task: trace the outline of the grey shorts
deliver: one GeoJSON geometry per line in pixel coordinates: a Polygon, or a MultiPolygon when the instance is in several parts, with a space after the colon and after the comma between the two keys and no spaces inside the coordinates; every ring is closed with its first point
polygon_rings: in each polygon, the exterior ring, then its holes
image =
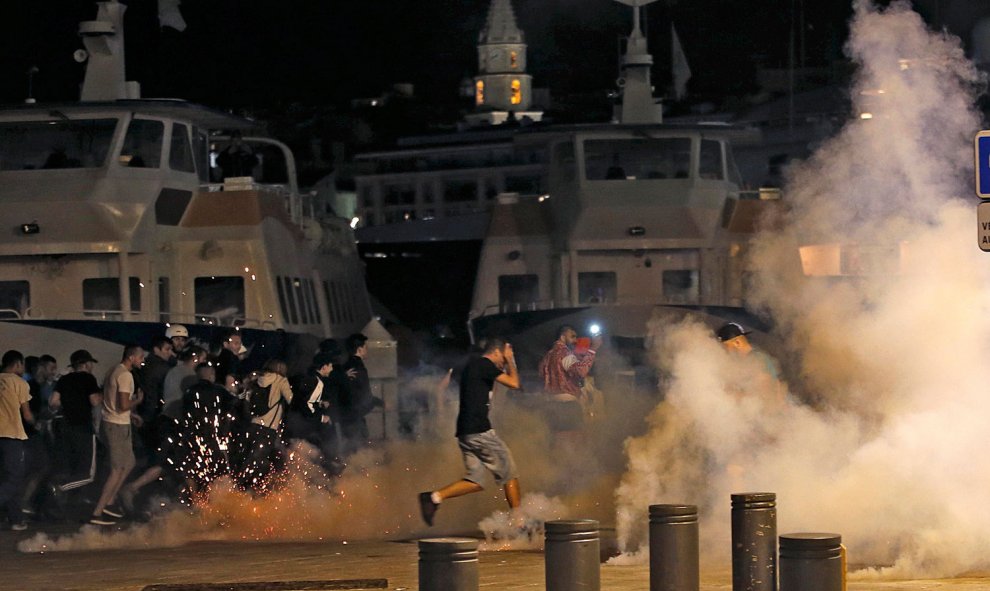
{"type": "Polygon", "coordinates": [[[492,473],[497,484],[501,485],[517,477],[515,464],[511,453],[505,444],[497,435],[493,429],[485,432],[458,437],[458,441],[466,471],[464,479],[480,485],[486,469],[492,473]]]}
{"type": "Polygon", "coordinates": [[[107,445],[111,469],[120,469],[129,470],[133,468],[135,464],[130,424],[124,425],[102,421],[100,428],[102,441],[107,445]]]}

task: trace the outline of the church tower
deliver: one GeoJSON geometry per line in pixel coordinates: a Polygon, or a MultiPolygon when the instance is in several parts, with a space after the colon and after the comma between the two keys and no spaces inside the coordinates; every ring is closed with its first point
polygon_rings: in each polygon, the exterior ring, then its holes
{"type": "MultiPolygon", "coordinates": [[[[523,33],[518,27],[510,0],[492,0],[487,16],[484,29],[479,33],[478,52],[478,74],[474,80],[475,108],[481,112],[502,112],[507,118],[509,111],[518,116],[529,112],[532,101],[532,77],[526,73],[526,45],[523,33]]],[[[489,122],[499,124],[501,117],[494,117],[489,122]]]]}

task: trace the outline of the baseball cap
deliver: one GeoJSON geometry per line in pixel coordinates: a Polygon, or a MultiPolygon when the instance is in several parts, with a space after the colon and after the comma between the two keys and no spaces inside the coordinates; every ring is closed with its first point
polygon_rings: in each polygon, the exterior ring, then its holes
{"type": "Polygon", "coordinates": [[[87,350],[81,349],[72,353],[70,357],[70,365],[77,366],[87,362],[91,362],[98,363],[98,361],[94,358],[91,355],[87,350]]]}
{"type": "Polygon", "coordinates": [[[739,324],[734,322],[730,322],[719,328],[715,333],[719,341],[723,342],[742,336],[749,334],[752,331],[747,331],[739,324]]]}
{"type": "Polygon", "coordinates": [[[187,328],[180,324],[172,324],[167,327],[164,335],[168,338],[179,337],[183,337],[188,338],[189,334],[187,328]]]}

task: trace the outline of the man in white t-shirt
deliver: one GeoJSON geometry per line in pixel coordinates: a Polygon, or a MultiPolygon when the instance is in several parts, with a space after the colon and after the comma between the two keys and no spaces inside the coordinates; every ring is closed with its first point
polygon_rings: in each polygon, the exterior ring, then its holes
{"type": "Polygon", "coordinates": [[[123,518],[123,511],[113,503],[123,483],[135,464],[131,431],[132,420],[140,420],[138,416],[131,413],[131,408],[137,408],[143,398],[143,393],[136,389],[132,373],[133,369],[140,366],[145,356],[145,351],[138,345],[126,345],[121,363],[113,368],[104,380],[103,389],[104,393],[100,434],[108,450],[110,465],[110,472],[105,483],[100,497],[89,522],[95,525],[114,525],[116,519],[123,518]]]}

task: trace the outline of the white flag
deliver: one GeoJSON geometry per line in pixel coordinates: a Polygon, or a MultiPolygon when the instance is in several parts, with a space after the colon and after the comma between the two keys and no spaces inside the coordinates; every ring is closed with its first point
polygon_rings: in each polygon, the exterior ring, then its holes
{"type": "Polygon", "coordinates": [[[179,5],[181,4],[181,0],[158,0],[158,15],[160,27],[170,27],[180,32],[184,31],[187,25],[179,9],[179,5]]]}
{"type": "Polygon", "coordinates": [[[686,95],[687,83],[692,74],[685,53],[672,23],[671,25],[672,51],[672,69],[675,99],[680,100],[686,95]]]}

